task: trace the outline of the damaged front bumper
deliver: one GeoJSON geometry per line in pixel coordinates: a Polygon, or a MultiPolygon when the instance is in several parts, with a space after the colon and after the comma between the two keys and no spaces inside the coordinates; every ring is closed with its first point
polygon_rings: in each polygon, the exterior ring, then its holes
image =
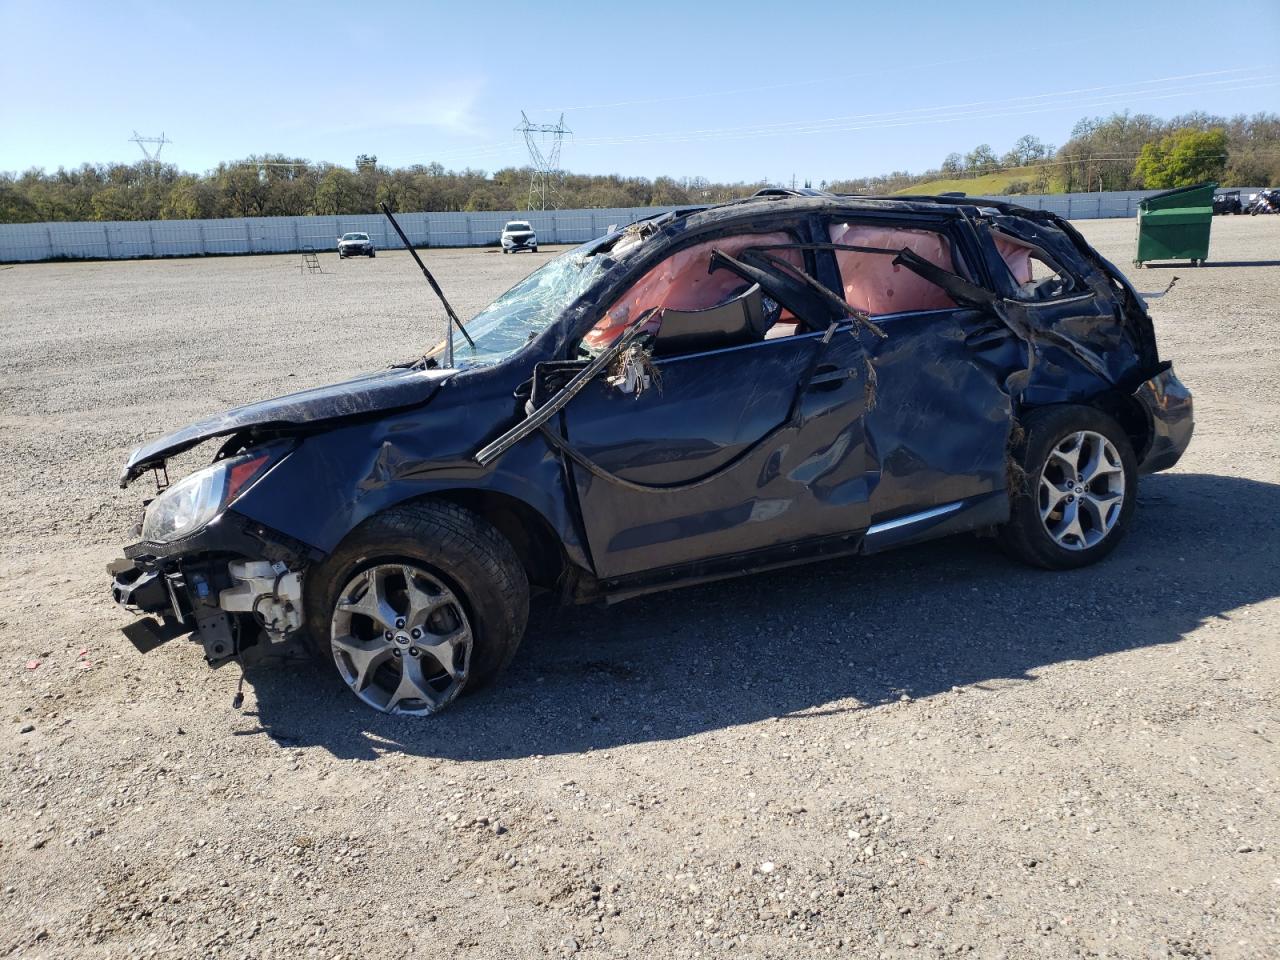
{"type": "Polygon", "coordinates": [[[1166,364],[1158,374],[1144,382],[1133,394],[1146,411],[1150,424],[1150,441],[1140,460],[1139,471],[1145,474],[1169,469],[1176,464],[1189,445],[1194,428],[1192,395],[1175,374],[1171,364],[1166,364]]]}
{"type": "Polygon", "coordinates": [[[317,558],[309,548],[229,510],[217,520],[187,539],[166,544],[140,542],[125,548],[125,556],[109,564],[107,570],[112,579],[111,594],[117,604],[141,617],[131,632],[142,632],[156,644],[183,634],[195,632],[211,665],[233,657],[265,636],[269,642],[283,642],[303,627],[302,585],[304,569],[317,558]]]}

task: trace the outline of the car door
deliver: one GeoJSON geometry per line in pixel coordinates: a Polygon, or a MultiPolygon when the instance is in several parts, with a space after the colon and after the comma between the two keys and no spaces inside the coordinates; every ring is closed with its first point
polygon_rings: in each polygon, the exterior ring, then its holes
{"type": "Polygon", "coordinates": [[[567,441],[580,456],[571,465],[586,534],[597,574],[602,580],[736,556],[750,566],[750,554],[797,542],[856,533],[867,525],[867,478],[863,423],[868,371],[863,347],[853,324],[847,320],[826,330],[654,360],[651,387],[629,395],[602,378],[593,382],[564,410],[562,423],[567,441]]]}
{"type": "Polygon", "coordinates": [[[949,271],[971,276],[952,227],[944,223],[833,218],[828,225],[832,244],[862,248],[833,251],[847,302],[869,314],[888,336],[869,345],[869,361],[875,372],[874,401],[864,415],[869,475],[869,528],[864,549],[871,551],[941,532],[1001,522],[1007,516],[1006,453],[1012,417],[1010,400],[1004,385],[1008,364],[1017,362],[1017,353],[1000,324],[981,310],[958,306],[944,291],[893,261],[896,253],[905,248],[949,271]]]}

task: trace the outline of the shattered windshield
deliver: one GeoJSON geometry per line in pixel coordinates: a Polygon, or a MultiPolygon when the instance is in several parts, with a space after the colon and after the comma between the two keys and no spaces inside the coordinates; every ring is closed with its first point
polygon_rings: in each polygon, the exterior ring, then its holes
{"type": "MultiPolygon", "coordinates": [[[[463,325],[475,342],[473,348],[459,332],[454,332],[454,360],[457,367],[466,368],[497,363],[507,358],[552,324],[613,261],[604,253],[592,255],[586,252],[589,245],[583,245],[556,258],[525,278],[463,325]]],[[[445,345],[443,341],[427,354],[443,364],[445,345]]]]}

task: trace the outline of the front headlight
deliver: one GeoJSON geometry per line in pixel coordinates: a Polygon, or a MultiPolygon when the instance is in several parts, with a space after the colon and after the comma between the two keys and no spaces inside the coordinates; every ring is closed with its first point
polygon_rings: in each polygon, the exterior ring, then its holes
{"type": "Polygon", "coordinates": [[[142,539],[147,542],[167,543],[195,533],[215,519],[223,509],[256,479],[274,459],[270,451],[250,454],[221,461],[194,473],[164,490],[146,509],[142,527],[142,539]]]}

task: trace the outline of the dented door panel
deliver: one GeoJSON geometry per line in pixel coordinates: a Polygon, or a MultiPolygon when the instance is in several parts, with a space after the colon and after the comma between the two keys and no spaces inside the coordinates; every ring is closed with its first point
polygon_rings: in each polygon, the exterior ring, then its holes
{"type": "Polygon", "coordinates": [[[862,424],[867,372],[861,345],[845,324],[826,345],[816,333],[660,362],[661,381],[636,398],[599,382],[586,390],[565,410],[566,437],[576,450],[627,483],[620,483],[574,464],[573,473],[596,574],[606,579],[678,564],[758,550],[790,542],[863,530],[866,525],[867,476],[862,424]],[[813,382],[797,396],[803,378],[812,366],[813,382]]]}
{"type": "Polygon", "coordinates": [[[1002,361],[1016,360],[1013,336],[993,334],[983,315],[971,310],[944,310],[877,319],[890,336],[871,350],[870,359],[876,373],[875,401],[865,415],[867,445],[873,480],[869,507],[873,524],[943,505],[990,495],[1006,500],[1006,451],[1012,419],[1011,401],[1002,385],[1008,372],[1002,361]]]}

